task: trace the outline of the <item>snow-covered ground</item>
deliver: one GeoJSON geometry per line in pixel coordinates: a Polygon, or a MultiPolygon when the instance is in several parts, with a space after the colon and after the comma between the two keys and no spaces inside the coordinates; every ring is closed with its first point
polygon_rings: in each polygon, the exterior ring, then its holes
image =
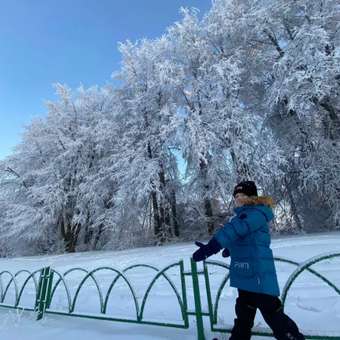
{"type": "MultiPolygon", "coordinates": [[[[195,339],[196,331],[194,319],[190,317],[190,329],[186,330],[108,321],[95,320],[47,314],[41,321],[35,321],[36,316],[31,312],[22,312],[1,308],[0,313],[0,338],[8,340],[67,340],[71,339],[94,340],[122,339],[120,340],[175,339],[179,337],[183,340],[195,339]]],[[[183,258],[186,270],[189,270],[189,258],[196,247],[190,242],[162,247],[151,247],[120,251],[106,251],[49,256],[27,257],[8,259],[0,259],[0,271],[8,270],[14,273],[22,269],[34,270],[48,265],[62,273],[74,267],[80,267],[89,270],[99,267],[111,267],[121,270],[137,263],[150,264],[160,269],[183,258]]],[[[294,283],[288,295],[285,310],[298,324],[301,329],[314,333],[340,334],[340,296],[319,279],[305,272],[294,283]]],[[[272,248],[275,256],[284,257],[301,263],[319,254],[331,252],[340,252],[340,232],[305,236],[276,238],[272,241],[272,248]]],[[[144,319],[181,323],[180,309],[174,293],[165,279],[160,279],[156,283],[145,306],[144,319]]],[[[134,305],[126,284],[120,279],[115,286],[108,301],[107,314],[112,316],[133,318],[135,314],[134,305]]],[[[81,290],[74,311],[81,313],[99,313],[99,300],[97,291],[92,281],[88,279],[81,290]]],[[[135,290],[140,305],[146,289],[155,274],[151,269],[137,268],[125,273],[135,290]]],[[[218,315],[218,322],[220,326],[230,325],[234,317],[233,306],[237,291],[228,286],[223,290],[218,315]]],[[[340,258],[320,262],[312,267],[327,278],[340,289],[340,258]]],[[[95,273],[102,291],[105,294],[115,274],[106,269],[95,273]]],[[[213,297],[225,273],[221,269],[211,266],[209,270],[213,297]]],[[[66,305],[65,291],[61,285],[56,291],[51,305],[52,309],[65,310],[66,305]]],[[[296,268],[292,265],[277,263],[278,277],[282,288],[288,277],[296,268]]],[[[85,274],[80,271],[76,271],[66,277],[72,296],[85,274]]],[[[25,290],[20,304],[31,306],[35,298],[32,280],[25,290]]],[[[180,291],[180,279],[178,268],[172,268],[167,273],[176,286],[180,291]]],[[[193,309],[193,302],[191,286],[191,276],[186,276],[188,287],[188,306],[193,309]]],[[[4,302],[9,303],[14,302],[14,290],[12,284],[4,302]]],[[[203,279],[200,283],[203,303],[203,310],[207,310],[203,279]]],[[[266,325],[258,312],[255,324],[260,329],[266,325]]],[[[207,339],[213,338],[205,316],[207,339]]],[[[210,260],[226,261],[218,253],[210,260]]],[[[220,339],[228,339],[228,335],[213,334],[220,339]]],[[[268,339],[267,337],[252,337],[257,340],[268,339]]],[[[3,284],[6,285],[6,276],[2,276],[3,284]]],[[[24,274],[20,274],[19,279],[24,280],[24,274]]]]}

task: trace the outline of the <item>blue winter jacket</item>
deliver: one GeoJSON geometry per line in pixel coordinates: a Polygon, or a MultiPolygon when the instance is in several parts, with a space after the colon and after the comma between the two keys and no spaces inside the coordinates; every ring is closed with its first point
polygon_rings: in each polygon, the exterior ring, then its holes
{"type": "Polygon", "coordinates": [[[214,236],[215,238],[223,248],[229,248],[231,260],[230,267],[230,285],[237,288],[248,291],[268,294],[278,297],[280,293],[275,268],[272,251],[270,247],[271,238],[269,232],[268,222],[272,220],[274,216],[270,206],[263,204],[256,204],[254,205],[244,205],[234,209],[236,215],[217,232],[214,236]]]}

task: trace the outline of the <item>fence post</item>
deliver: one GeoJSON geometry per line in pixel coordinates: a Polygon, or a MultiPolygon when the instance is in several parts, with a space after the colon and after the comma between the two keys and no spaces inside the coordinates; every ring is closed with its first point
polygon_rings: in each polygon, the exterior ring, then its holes
{"type": "Polygon", "coordinates": [[[45,311],[47,307],[50,303],[51,293],[52,284],[53,280],[53,272],[50,267],[46,267],[42,269],[39,281],[38,291],[37,292],[35,306],[35,310],[37,313],[37,320],[38,320],[42,319],[45,311]]]}
{"type": "Polygon", "coordinates": [[[197,339],[200,340],[205,340],[204,329],[202,313],[201,300],[200,292],[198,275],[197,270],[197,265],[195,261],[191,258],[191,268],[193,284],[193,288],[195,307],[195,313],[197,328],[197,339]]]}

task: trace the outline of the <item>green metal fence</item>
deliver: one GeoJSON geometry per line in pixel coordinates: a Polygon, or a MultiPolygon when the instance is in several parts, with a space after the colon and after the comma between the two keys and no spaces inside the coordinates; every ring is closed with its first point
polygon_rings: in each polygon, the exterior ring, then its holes
{"type": "MultiPolygon", "coordinates": [[[[218,310],[222,292],[226,285],[229,279],[229,266],[228,264],[215,261],[205,261],[203,267],[204,268],[203,272],[208,302],[208,310],[207,315],[209,316],[211,331],[215,332],[230,333],[231,331],[231,327],[227,328],[222,328],[217,326],[217,322],[218,310]],[[209,273],[209,267],[219,267],[225,269],[226,273],[218,288],[215,299],[213,298],[210,286],[211,275],[209,273]]],[[[282,303],[284,304],[287,298],[289,290],[290,290],[294,282],[305,271],[307,271],[324,282],[328,286],[340,296],[340,289],[333,283],[317,271],[309,267],[320,262],[334,259],[338,257],[340,258],[340,253],[330,253],[326,255],[320,255],[306,261],[301,264],[291,260],[279,257],[275,257],[275,261],[289,264],[295,266],[296,268],[291,274],[288,279],[282,290],[281,297],[282,303]]],[[[325,340],[329,339],[336,340],[340,340],[340,331],[338,335],[331,336],[316,334],[306,334],[302,331],[305,335],[306,339],[314,339],[325,340]]],[[[268,332],[262,332],[254,331],[253,334],[255,335],[273,337],[272,333],[268,332]]],[[[340,272],[340,265],[339,267],[339,274],[340,272]]]]}
{"type": "MultiPolygon", "coordinates": [[[[218,314],[221,297],[229,278],[229,265],[218,261],[204,261],[202,270],[198,270],[197,265],[194,261],[190,260],[190,270],[185,271],[183,259],[166,267],[161,270],[151,265],[139,264],[131,266],[121,271],[110,267],[102,267],[89,271],[82,268],[73,268],[63,273],[49,267],[34,271],[22,270],[13,275],[10,271],[0,271],[0,307],[32,311],[36,312],[37,320],[42,319],[45,313],[95,319],[134,323],[186,329],[190,328],[190,317],[194,318],[197,331],[197,339],[205,340],[205,329],[208,323],[211,332],[230,333],[231,327],[218,327],[218,314]],[[151,291],[155,289],[155,284],[161,279],[166,280],[169,289],[175,294],[182,322],[175,322],[167,320],[158,321],[147,319],[144,312],[151,291]],[[118,281],[124,282],[128,290],[134,306],[134,317],[117,317],[109,313],[108,308],[109,299],[118,281]],[[98,295],[98,313],[81,313],[76,311],[76,307],[79,303],[80,294],[88,282],[92,282],[98,295]],[[143,295],[138,297],[132,284],[127,277],[127,273],[138,268],[152,271],[155,273],[143,295]],[[66,310],[55,309],[52,305],[58,288],[64,290],[64,298],[66,305],[66,310]],[[101,288],[101,281],[95,276],[103,271],[113,274],[105,295],[101,288]],[[85,275],[76,286],[74,294],[72,294],[67,282],[68,276],[80,272],[85,275]],[[28,285],[33,285],[34,296],[31,296],[31,304],[22,302],[23,292],[30,292],[28,285]],[[213,273],[208,272],[215,268],[222,269],[225,273],[221,281],[217,283],[213,273]],[[214,297],[211,286],[212,280],[219,285],[214,297]],[[188,307],[188,300],[189,296],[194,307],[192,311],[188,307]],[[175,284],[170,275],[178,278],[179,283],[175,284]],[[203,301],[207,301],[207,311],[203,310],[203,301]],[[25,275],[23,282],[19,285],[19,278],[25,275]],[[11,291],[13,302],[8,302],[9,297],[11,291]],[[7,281],[4,285],[4,277],[7,277],[7,281]],[[169,274],[170,269],[173,273],[169,274]]],[[[305,270],[322,281],[340,296],[340,289],[328,279],[311,267],[320,262],[333,260],[338,257],[340,258],[340,252],[315,257],[301,264],[284,258],[274,258],[278,262],[282,262],[296,267],[289,277],[282,291],[281,299],[284,304],[294,282],[305,270]]],[[[340,335],[332,336],[307,334],[306,339],[340,340],[340,335]]],[[[272,333],[256,331],[252,334],[271,337],[272,333]]]]}

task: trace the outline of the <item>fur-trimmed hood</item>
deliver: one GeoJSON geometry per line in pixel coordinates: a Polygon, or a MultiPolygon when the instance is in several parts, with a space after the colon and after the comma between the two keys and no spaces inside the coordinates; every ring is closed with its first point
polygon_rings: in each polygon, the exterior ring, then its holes
{"type": "Polygon", "coordinates": [[[272,198],[268,196],[250,196],[252,197],[248,197],[242,198],[242,201],[243,205],[234,209],[234,212],[238,215],[243,211],[244,211],[248,208],[253,207],[260,211],[261,211],[261,213],[265,215],[265,217],[268,222],[272,220],[274,216],[272,208],[274,207],[274,203],[272,198]]]}
{"type": "Polygon", "coordinates": [[[250,196],[252,197],[248,197],[242,198],[242,203],[245,205],[256,205],[261,204],[269,206],[269,207],[273,208],[274,206],[275,205],[273,200],[272,197],[268,196],[250,196]]]}

